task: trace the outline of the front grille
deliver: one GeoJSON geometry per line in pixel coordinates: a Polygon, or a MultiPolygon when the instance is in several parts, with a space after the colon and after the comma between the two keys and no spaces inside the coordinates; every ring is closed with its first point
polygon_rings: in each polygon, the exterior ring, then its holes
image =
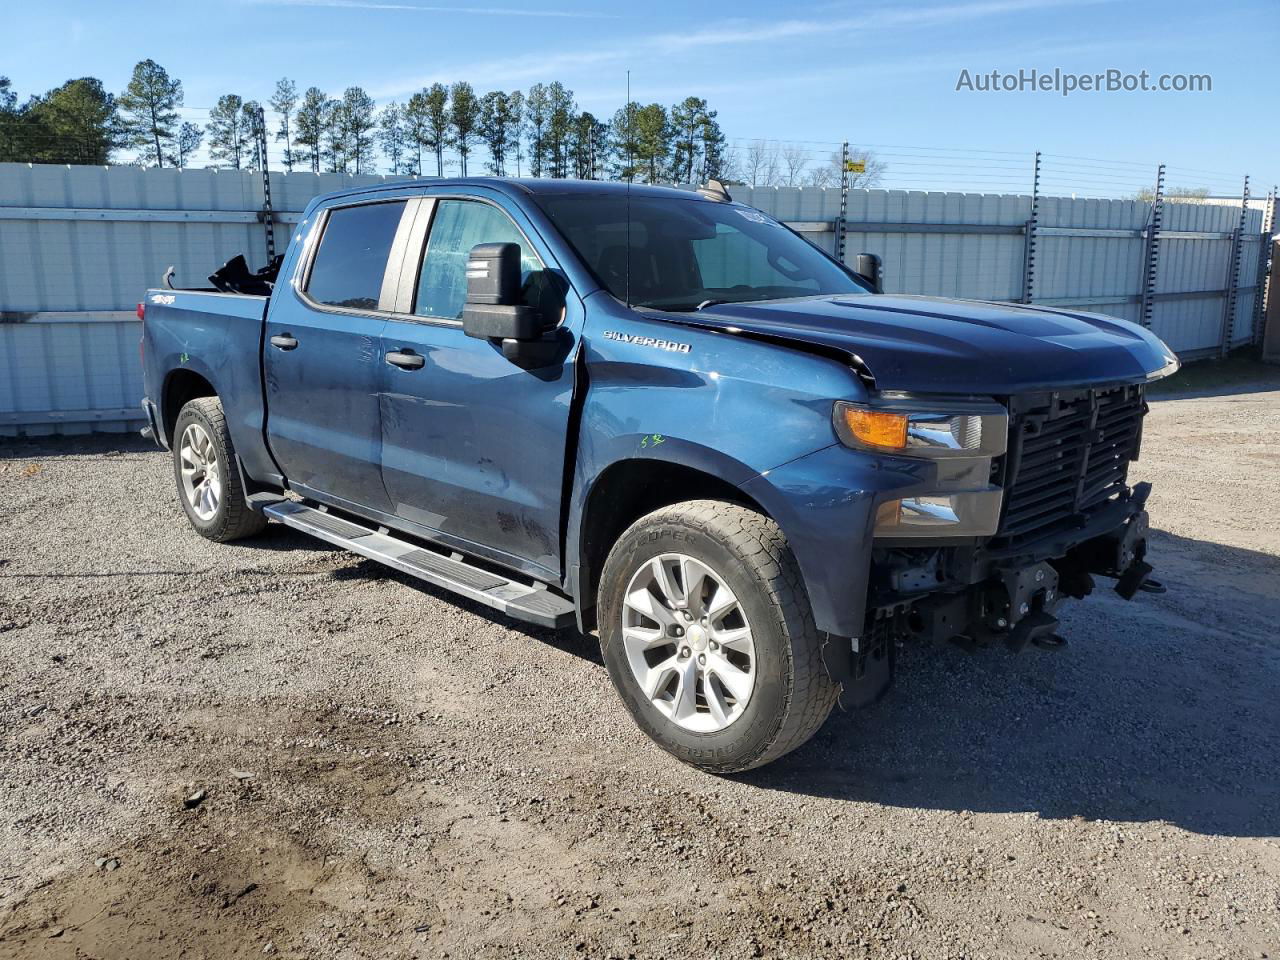
{"type": "Polygon", "coordinates": [[[1009,445],[1005,466],[1005,498],[997,537],[1015,545],[1073,523],[1125,490],[1128,465],[1137,456],[1146,406],[1140,384],[1113,388],[1016,397],[1011,402],[1009,445]]]}

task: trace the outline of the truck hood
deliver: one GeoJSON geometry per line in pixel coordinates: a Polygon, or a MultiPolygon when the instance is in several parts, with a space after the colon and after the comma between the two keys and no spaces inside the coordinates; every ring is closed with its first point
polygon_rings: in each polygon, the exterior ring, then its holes
{"type": "Polygon", "coordinates": [[[1091,384],[1146,381],[1177,370],[1177,358],[1162,341],[1138,325],[1105,315],[1000,303],[911,296],[865,294],[807,298],[771,302],[717,305],[696,313],[666,314],[673,321],[844,354],[881,389],[928,393],[1005,394],[1091,384]]]}

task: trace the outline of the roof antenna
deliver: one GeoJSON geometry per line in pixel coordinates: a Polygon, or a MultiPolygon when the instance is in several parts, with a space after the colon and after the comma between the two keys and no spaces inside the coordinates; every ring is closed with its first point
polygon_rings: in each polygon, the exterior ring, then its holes
{"type": "Polygon", "coordinates": [[[708,199],[719,202],[731,202],[731,197],[724,185],[720,180],[713,178],[709,178],[705,184],[697,189],[698,194],[708,199]]]}
{"type": "Polygon", "coordinates": [[[631,221],[631,184],[634,173],[634,111],[631,95],[630,72],[629,68],[626,72],[626,104],[627,116],[628,164],[625,208],[626,206],[626,250],[627,254],[625,279],[626,291],[626,302],[629,309],[632,305],[631,295],[632,226],[631,221]]]}

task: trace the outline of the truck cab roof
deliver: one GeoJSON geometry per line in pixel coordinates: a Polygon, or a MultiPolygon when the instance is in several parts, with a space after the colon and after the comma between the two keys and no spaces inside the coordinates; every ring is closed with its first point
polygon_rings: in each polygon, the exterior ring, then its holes
{"type": "Polygon", "coordinates": [[[495,189],[512,196],[587,195],[624,196],[629,193],[634,198],[653,198],[662,197],[716,203],[691,189],[611,181],[535,178],[487,177],[424,177],[390,181],[368,186],[348,188],[319,196],[314,202],[320,204],[347,197],[364,196],[378,192],[402,190],[410,186],[420,185],[425,188],[484,188],[495,189]]]}

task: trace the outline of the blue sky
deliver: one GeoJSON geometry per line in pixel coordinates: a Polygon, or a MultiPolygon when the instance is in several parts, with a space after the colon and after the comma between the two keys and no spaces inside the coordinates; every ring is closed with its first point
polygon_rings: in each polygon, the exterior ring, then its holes
{"type": "Polygon", "coordinates": [[[153,57],[184,82],[188,110],[196,119],[226,91],[265,100],[281,75],[335,92],[358,83],[380,100],[401,99],[427,83],[467,79],[480,91],[558,79],[574,90],[582,107],[607,117],[623,102],[628,68],[635,100],[671,103],[690,93],[708,98],[732,142],[761,138],[800,145],[817,160],[842,139],[876,146],[903,185],[948,186],[947,179],[1002,191],[1023,182],[1030,151],[1046,152],[1046,176],[1064,192],[1081,178],[1109,183],[1119,192],[1144,183],[1157,160],[1169,163],[1172,183],[1227,192],[1246,171],[1262,194],[1280,178],[1280,130],[1273,120],[1277,90],[1273,54],[1280,45],[1280,10],[1274,0],[1145,3],[1066,0],[928,0],[924,3],[825,2],[802,6],[748,0],[716,7],[663,0],[623,4],[561,0],[430,3],[417,0],[208,0],[204,2],[10,2],[5,12],[11,42],[0,66],[23,96],[86,73],[122,90],[135,61],[153,57]],[[1081,74],[1107,70],[1211,74],[1209,93],[988,93],[955,91],[959,73],[1056,68],[1081,74]]]}

